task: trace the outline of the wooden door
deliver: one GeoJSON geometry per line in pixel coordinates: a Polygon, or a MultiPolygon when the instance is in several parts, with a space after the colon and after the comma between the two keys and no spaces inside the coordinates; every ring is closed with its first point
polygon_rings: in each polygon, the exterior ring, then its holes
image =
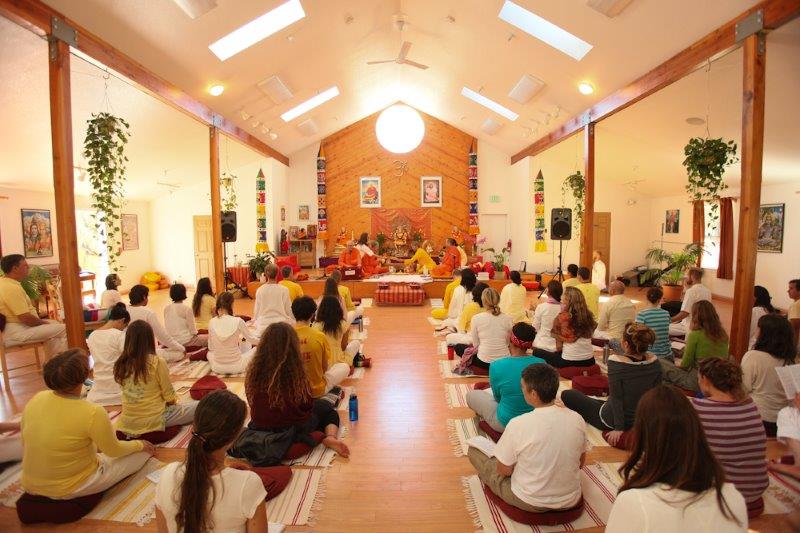
{"type": "Polygon", "coordinates": [[[606,266],[606,284],[608,284],[610,273],[610,244],[611,216],[611,212],[595,212],[593,222],[593,240],[592,250],[599,250],[602,254],[604,262],[606,266]]]}
{"type": "Polygon", "coordinates": [[[208,277],[213,279],[213,260],[214,262],[213,252],[212,217],[209,215],[205,216],[193,216],[196,278],[208,277]]]}

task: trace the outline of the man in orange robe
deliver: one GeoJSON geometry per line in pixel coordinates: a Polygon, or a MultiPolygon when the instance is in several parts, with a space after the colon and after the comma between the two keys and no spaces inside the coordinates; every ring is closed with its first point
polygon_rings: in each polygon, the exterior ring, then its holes
{"type": "Polygon", "coordinates": [[[461,267],[461,256],[454,239],[451,238],[447,240],[447,246],[441,263],[433,269],[432,276],[435,277],[450,277],[455,269],[461,267]]]}
{"type": "Polygon", "coordinates": [[[348,241],[345,250],[341,252],[337,265],[330,265],[325,269],[328,274],[337,268],[344,270],[344,269],[361,267],[361,254],[356,248],[355,250],[353,241],[348,241]]]}

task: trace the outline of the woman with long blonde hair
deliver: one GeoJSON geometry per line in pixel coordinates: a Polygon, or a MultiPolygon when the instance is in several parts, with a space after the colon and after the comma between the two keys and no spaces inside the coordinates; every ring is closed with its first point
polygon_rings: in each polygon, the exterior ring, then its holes
{"type": "Polygon", "coordinates": [[[484,290],[481,296],[482,306],[484,311],[477,314],[472,318],[470,326],[470,334],[473,346],[476,351],[476,357],[472,360],[472,365],[482,368],[488,369],[491,363],[496,360],[510,355],[509,348],[509,341],[513,324],[512,318],[500,311],[500,294],[491,287],[484,290]]]}
{"type": "Polygon", "coordinates": [[[549,364],[557,368],[583,366],[591,366],[595,364],[593,348],[591,338],[597,324],[591,312],[587,306],[583,293],[575,287],[566,287],[561,300],[563,309],[555,319],[550,333],[556,342],[556,353],[536,349],[534,355],[544,359],[549,364]]]}

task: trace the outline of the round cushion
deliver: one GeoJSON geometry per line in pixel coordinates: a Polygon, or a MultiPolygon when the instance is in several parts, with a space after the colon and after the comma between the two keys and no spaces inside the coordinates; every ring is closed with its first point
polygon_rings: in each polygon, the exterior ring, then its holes
{"type": "Polygon", "coordinates": [[[122,432],[116,430],[116,435],[119,440],[129,441],[132,440],[145,440],[153,444],[160,444],[168,441],[174,438],[179,433],[183,426],[167,426],[164,431],[158,431],[150,432],[136,436],[129,436],[122,432]]]}
{"type": "MultiPolygon", "coordinates": [[[[284,460],[295,460],[309,453],[314,448],[303,442],[294,442],[288,449],[284,456],[284,460]]],[[[310,434],[310,436],[317,444],[321,443],[325,436],[323,432],[315,431],[310,434]]]]}
{"type": "Polygon", "coordinates": [[[189,356],[190,361],[207,361],[208,348],[202,347],[191,347],[186,349],[186,352],[189,356]]]}
{"type": "MultiPolygon", "coordinates": [[[[621,436],[616,445],[611,445],[617,449],[626,450],[631,450],[633,446],[634,436],[632,429],[623,432],[621,436]]],[[[609,431],[603,431],[602,434],[603,439],[610,444],[608,437],[609,431]]]]}
{"type": "Polygon", "coordinates": [[[470,365],[469,369],[473,372],[473,375],[480,376],[488,376],[489,374],[489,370],[485,368],[474,365],[470,365]]]}
{"type": "Polygon", "coordinates": [[[484,390],[489,388],[490,386],[490,382],[486,381],[479,381],[481,382],[476,382],[473,386],[473,390],[484,390]]]}
{"type": "Polygon", "coordinates": [[[269,501],[281,494],[288,484],[292,476],[292,471],[290,467],[282,465],[269,467],[250,467],[241,463],[237,463],[231,467],[241,470],[248,470],[257,474],[261,480],[267,494],[265,501],[269,501]]]}
{"type": "Polygon", "coordinates": [[[583,376],[601,375],[602,373],[599,365],[595,364],[587,367],[565,367],[557,369],[561,377],[567,379],[572,379],[576,376],[585,375],[583,376]]]}
{"type": "Polygon", "coordinates": [[[572,378],[572,389],[591,396],[608,396],[609,392],[609,384],[608,377],[603,375],[587,375],[589,376],[579,375],[572,378]]]}
{"type": "Polygon", "coordinates": [[[210,393],[216,390],[223,390],[227,388],[226,384],[218,377],[210,375],[206,375],[197,380],[192,386],[189,391],[191,398],[198,401],[210,393]]]}
{"type": "Polygon", "coordinates": [[[94,509],[103,497],[103,493],[99,493],[68,500],[55,500],[42,496],[23,493],[16,504],[16,510],[19,520],[24,524],[47,523],[66,523],[78,521],[94,509]]]}
{"type": "Polygon", "coordinates": [[[579,518],[583,512],[584,508],[584,504],[582,496],[577,505],[571,509],[542,512],[531,512],[522,510],[507,503],[494,493],[484,484],[483,487],[486,497],[497,507],[510,518],[515,521],[527,525],[550,526],[565,524],[573,521],[579,518]]]}
{"type": "Polygon", "coordinates": [[[478,425],[480,430],[486,433],[494,442],[498,442],[503,433],[494,430],[485,420],[481,420],[478,425]]]}
{"type": "Polygon", "coordinates": [[[541,289],[541,285],[539,282],[535,281],[523,281],[522,284],[526,289],[526,291],[534,291],[539,290],[541,289]]]}
{"type": "Polygon", "coordinates": [[[747,503],[748,519],[753,519],[763,514],[764,510],[764,501],[762,497],[759,497],[758,500],[748,504],[747,503]]]}

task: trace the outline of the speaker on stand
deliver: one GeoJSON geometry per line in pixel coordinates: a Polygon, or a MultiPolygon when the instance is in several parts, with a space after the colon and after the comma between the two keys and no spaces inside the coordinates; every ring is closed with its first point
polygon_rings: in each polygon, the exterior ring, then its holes
{"type": "MultiPolygon", "coordinates": [[[[553,208],[551,211],[551,217],[550,236],[551,240],[559,240],[558,268],[554,278],[563,283],[563,261],[562,257],[563,251],[563,242],[566,240],[571,240],[572,226],[572,210],[569,208],[553,208]]],[[[546,288],[543,288],[540,297],[545,292],[546,288]]]]}
{"type": "Polygon", "coordinates": [[[223,246],[224,278],[225,286],[222,290],[227,290],[228,286],[232,285],[239,290],[246,296],[253,299],[248,293],[246,288],[239,285],[232,277],[227,268],[227,243],[237,241],[237,215],[236,211],[221,211],[221,229],[223,246]]]}

